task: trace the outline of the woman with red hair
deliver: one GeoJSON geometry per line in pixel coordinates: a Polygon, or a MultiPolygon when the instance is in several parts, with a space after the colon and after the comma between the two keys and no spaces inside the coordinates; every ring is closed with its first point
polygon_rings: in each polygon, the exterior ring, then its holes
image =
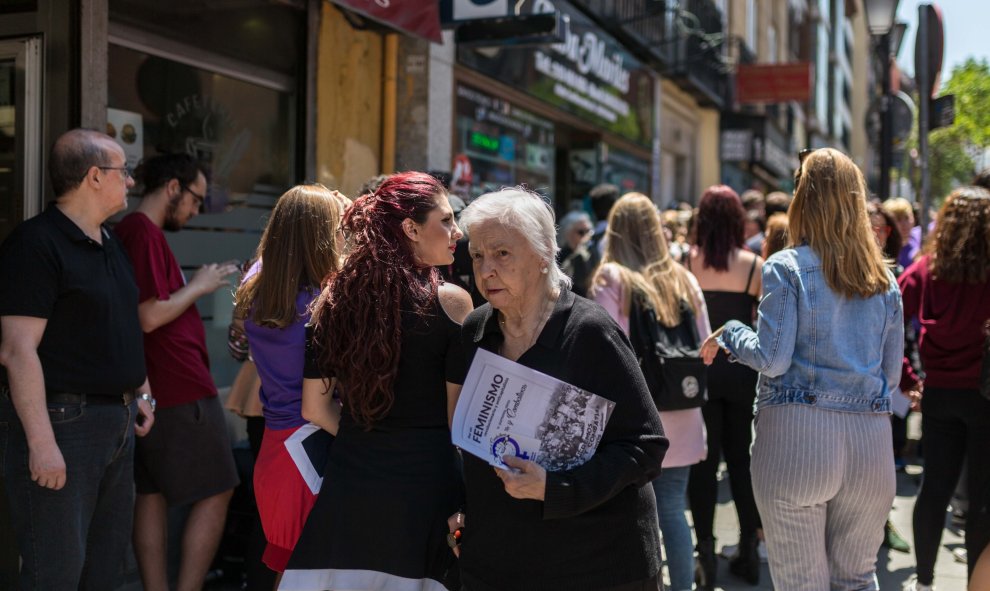
{"type": "MultiPolygon", "coordinates": [[[[758,373],[740,364],[731,363],[720,357],[708,370],[708,402],[702,407],[708,439],[708,454],[705,460],[692,466],[688,486],[690,504],[698,545],[698,567],[696,576],[699,590],[714,589],[716,566],[713,526],[717,494],[716,473],[723,454],[728,468],[732,494],[740,525],[740,540],[736,557],[730,562],[730,572],[755,585],[759,582],[760,560],[757,552],[759,517],[753,494],[750,473],[750,447],[752,440],[753,408],[758,373]]],[[[684,263],[697,279],[707,305],[711,326],[720,326],[732,319],[752,325],[761,290],[762,258],[744,248],[744,229],[746,214],[739,196],[729,186],[720,185],[707,188],[700,201],[695,223],[696,241],[684,263]]]]}
{"type": "Polygon", "coordinates": [[[450,441],[449,420],[466,371],[460,346],[460,324],[473,307],[469,294],[457,286],[442,283],[435,266],[451,264],[457,240],[461,237],[443,186],[426,173],[410,172],[392,175],[373,193],[359,197],[345,215],[343,225],[351,248],[343,268],[328,280],[314,307],[304,383],[304,400],[315,392],[332,405],[328,392],[338,390],[343,405],[337,436],[324,465],[327,483],[311,513],[281,583],[280,589],[303,590],[345,589],[442,591],[454,558],[446,544],[447,518],[459,508],[463,493],[456,452],[450,441]]]}

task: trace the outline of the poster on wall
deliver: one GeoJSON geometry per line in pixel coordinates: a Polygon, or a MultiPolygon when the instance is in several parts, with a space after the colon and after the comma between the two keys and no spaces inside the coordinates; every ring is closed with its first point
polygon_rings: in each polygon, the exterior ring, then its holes
{"type": "Polygon", "coordinates": [[[144,130],[143,119],[141,113],[111,108],[107,108],[107,134],[119,144],[125,153],[126,165],[133,169],[144,157],[144,130]]]}

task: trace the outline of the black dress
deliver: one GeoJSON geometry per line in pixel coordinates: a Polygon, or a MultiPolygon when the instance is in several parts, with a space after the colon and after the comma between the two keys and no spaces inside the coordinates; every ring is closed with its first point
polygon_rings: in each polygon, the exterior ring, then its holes
{"type": "MultiPolygon", "coordinates": [[[[388,415],[367,431],[354,421],[345,406],[338,434],[328,456],[323,487],[284,574],[280,589],[296,590],[441,591],[455,559],[446,542],[447,520],[462,504],[463,490],[458,457],[452,444],[447,421],[446,381],[462,384],[465,370],[460,341],[460,326],[450,319],[437,301],[427,318],[403,310],[401,346],[394,404],[388,415]]],[[[320,377],[309,359],[306,377],[320,377]]]]}
{"type": "MultiPolygon", "coordinates": [[[[696,535],[699,542],[713,540],[715,507],[717,503],[717,470],[723,454],[729,471],[730,486],[743,537],[754,535],[760,521],[753,494],[750,472],[750,448],[752,441],[753,406],[756,395],[758,373],[743,364],[729,361],[726,355],[718,355],[708,369],[708,402],[702,407],[708,442],[708,454],[706,459],[692,466],[689,480],[688,493],[696,535]]],[[[744,290],[740,292],[703,290],[711,326],[720,327],[730,320],[737,320],[749,325],[753,323],[753,310],[760,300],[749,293],[756,265],[755,257],[744,290]]],[[[690,257],[687,264],[690,271],[690,257]]]]}

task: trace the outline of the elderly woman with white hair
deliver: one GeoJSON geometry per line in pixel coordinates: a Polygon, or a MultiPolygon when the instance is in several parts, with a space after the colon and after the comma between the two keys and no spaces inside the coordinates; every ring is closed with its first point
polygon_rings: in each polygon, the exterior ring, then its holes
{"type": "Polygon", "coordinates": [[[572,281],[571,289],[577,294],[583,296],[587,295],[591,276],[600,259],[598,253],[587,247],[591,237],[593,228],[590,215],[583,211],[571,211],[562,217],[559,223],[557,242],[560,249],[557,256],[561,269],[572,281]]]}
{"type": "Polygon", "coordinates": [[[547,471],[534,462],[507,456],[503,459],[512,470],[494,469],[483,460],[464,454],[467,510],[451,520],[464,526],[459,547],[461,579],[466,591],[565,589],[624,591],[662,589],[655,497],[648,484],[657,476],[668,442],[628,338],[602,307],[570,292],[568,279],[557,266],[553,212],[541,197],[517,187],[481,196],[465,209],[460,220],[470,238],[469,251],[478,288],[488,302],[467,316],[462,331],[466,360],[471,361],[479,347],[616,402],[596,453],[583,465],[564,471],[547,471]]]}

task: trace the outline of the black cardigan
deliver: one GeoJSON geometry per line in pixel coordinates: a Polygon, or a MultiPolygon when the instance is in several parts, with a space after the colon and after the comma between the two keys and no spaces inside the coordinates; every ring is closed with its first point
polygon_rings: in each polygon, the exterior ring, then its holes
{"type": "MultiPolygon", "coordinates": [[[[644,379],[626,335],[600,306],[564,289],[536,343],[517,362],[616,402],[596,453],[586,464],[565,472],[547,472],[545,502],[510,498],[490,464],[464,453],[464,468],[467,491],[466,519],[460,564],[463,581],[467,591],[556,590],[606,589],[655,576],[661,565],[655,498],[649,482],[657,476],[668,444],[644,379]]],[[[496,352],[503,339],[496,312],[488,303],[469,314],[462,331],[466,360],[470,362],[479,347],[496,352]]]]}

